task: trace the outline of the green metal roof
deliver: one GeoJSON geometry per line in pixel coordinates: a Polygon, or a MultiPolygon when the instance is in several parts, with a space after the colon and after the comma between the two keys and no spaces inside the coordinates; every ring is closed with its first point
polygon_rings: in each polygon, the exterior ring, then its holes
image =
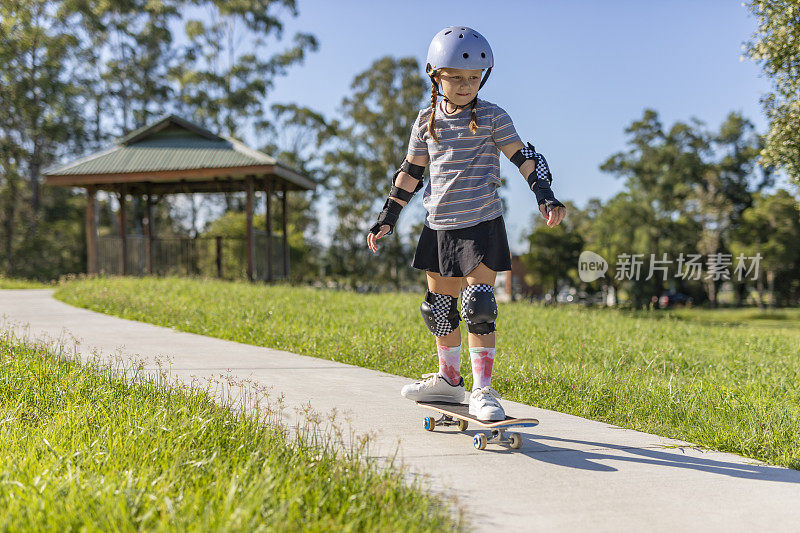
{"type": "Polygon", "coordinates": [[[71,175],[106,174],[246,166],[279,164],[273,157],[248,147],[235,139],[219,136],[174,115],[168,115],[153,124],[134,131],[117,140],[115,146],[62,165],[53,165],[43,171],[43,175],[71,175]]]}

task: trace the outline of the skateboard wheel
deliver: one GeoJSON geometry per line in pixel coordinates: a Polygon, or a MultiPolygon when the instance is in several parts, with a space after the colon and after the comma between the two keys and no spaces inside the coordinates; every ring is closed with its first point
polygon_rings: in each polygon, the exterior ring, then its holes
{"type": "Polygon", "coordinates": [[[522,445],[522,441],[521,436],[517,433],[512,433],[509,435],[510,441],[510,447],[514,449],[519,449],[522,445]]]}
{"type": "Polygon", "coordinates": [[[461,418],[458,422],[458,427],[459,431],[465,431],[468,427],[468,422],[465,420],[461,420],[461,418]]]}
{"type": "Polygon", "coordinates": [[[425,417],[424,422],[424,428],[428,431],[433,431],[435,428],[435,424],[436,426],[435,420],[431,417],[425,417]]]}
{"type": "Polygon", "coordinates": [[[481,450],[485,449],[487,441],[486,437],[483,433],[479,433],[474,436],[473,440],[473,444],[475,448],[481,450]]]}

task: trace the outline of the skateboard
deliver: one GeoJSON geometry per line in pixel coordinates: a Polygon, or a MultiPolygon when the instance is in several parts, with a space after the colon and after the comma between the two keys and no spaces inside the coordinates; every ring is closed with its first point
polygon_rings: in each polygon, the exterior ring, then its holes
{"type": "Polygon", "coordinates": [[[428,431],[433,431],[438,426],[458,426],[459,431],[465,431],[471,421],[479,426],[490,430],[488,439],[486,433],[477,433],[472,440],[475,448],[482,450],[489,444],[507,444],[514,449],[519,449],[523,443],[521,437],[518,433],[510,432],[507,436],[504,431],[512,427],[536,427],[540,422],[533,418],[516,418],[507,416],[505,420],[497,421],[483,421],[470,414],[468,404],[433,401],[417,401],[418,406],[441,413],[441,417],[437,419],[429,416],[424,418],[424,428],[428,431]]]}

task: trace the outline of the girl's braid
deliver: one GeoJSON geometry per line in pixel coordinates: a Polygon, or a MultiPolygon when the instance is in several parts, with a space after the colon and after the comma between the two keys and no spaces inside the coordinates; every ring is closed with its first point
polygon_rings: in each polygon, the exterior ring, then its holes
{"type": "MultiPolygon", "coordinates": [[[[428,125],[428,132],[431,138],[438,144],[438,139],[436,135],[435,128],[435,117],[438,98],[438,91],[437,84],[432,81],[431,90],[431,104],[432,110],[428,125]]],[[[434,76],[439,72],[436,70],[430,74],[434,76]]]]}
{"type": "Polygon", "coordinates": [[[476,110],[477,102],[477,95],[473,100],[471,109],[471,119],[469,124],[469,128],[472,133],[475,134],[478,128],[477,123],[477,114],[476,110]]]}

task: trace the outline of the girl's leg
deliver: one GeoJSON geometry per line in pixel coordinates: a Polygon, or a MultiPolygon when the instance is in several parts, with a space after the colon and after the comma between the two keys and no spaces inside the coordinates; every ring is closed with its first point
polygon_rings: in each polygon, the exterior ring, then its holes
{"type": "MultiPolygon", "coordinates": [[[[495,332],[482,335],[468,333],[469,350],[473,376],[473,390],[490,386],[495,350],[495,332]]],[[[462,288],[472,285],[485,284],[494,287],[497,273],[481,262],[475,269],[462,279],[462,288]]]]}
{"type": "MultiPolygon", "coordinates": [[[[453,331],[446,335],[436,337],[437,350],[439,363],[439,373],[452,385],[456,385],[461,381],[460,366],[460,347],[461,343],[460,328],[456,327],[453,331]]],[[[427,272],[428,289],[432,292],[438,294],[444,294],[458,298],[463,278],[459,277],[444,277],[435,272],[427,272]]]]}

